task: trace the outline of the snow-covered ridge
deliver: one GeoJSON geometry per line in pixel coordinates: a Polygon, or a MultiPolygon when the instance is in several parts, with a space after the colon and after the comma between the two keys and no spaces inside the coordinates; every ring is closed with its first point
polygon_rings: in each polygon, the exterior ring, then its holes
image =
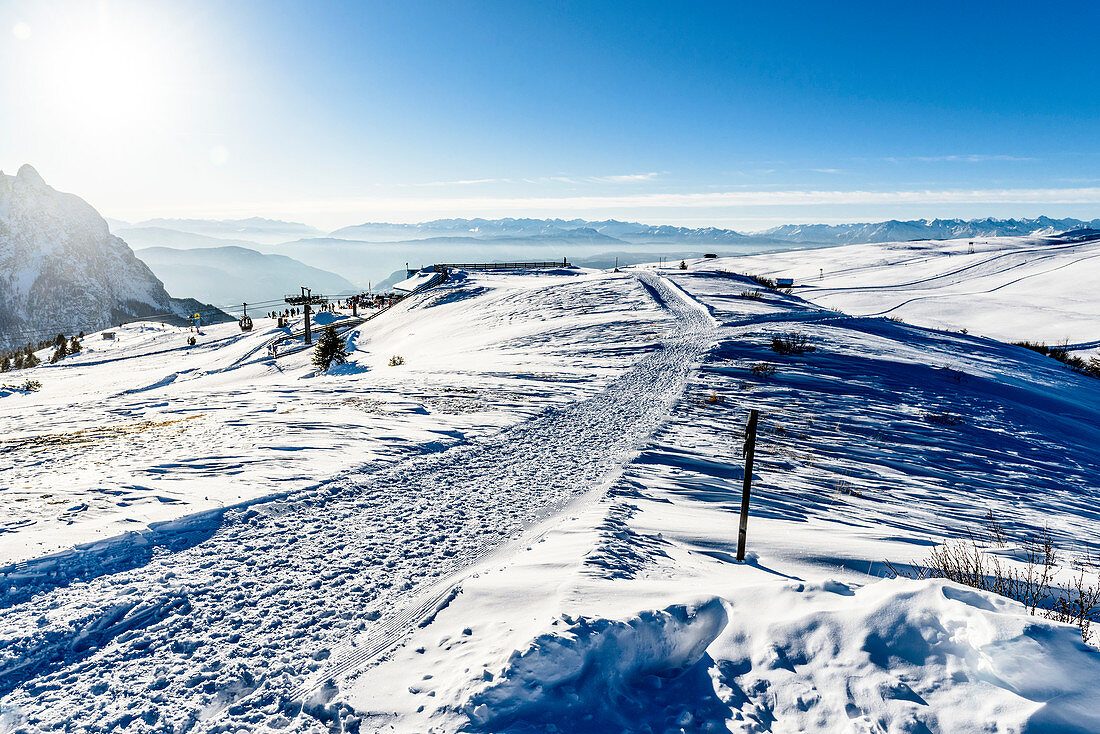
{"type": "Polygon", "coordinates": [[[744,233],[725,228],[654,225],[613,220],[594,221],[582,220],[506,218],[498,219],[443,219],[413,224],[367,223],[335,230],[330,236],[340,239],[358,239],[366,241],[399,241],[454,236],[484,239],[550,237],[581,237],[588,233],[601,235],[611,241],[635,244],[662,244],[730,245],[754,241],[814,244],[843,244],[971,237],[1017,236],[1055,233],[1084,228],[1100,229],[1100,220],[1054,219],[1045,216],[1032,219],[939,219],[840,224],[790,224],[752,233],[744,233]]]}
{"type": "Polygon", "coordinates": [[[181,315],[194,309],[197,304],[172,300],[162,284],[124,241],[110,234],[107,223],[94,208],[75,195],[59,192],[47,185],[32,167],[25,164],[14,177],[0,173],[0,347],[11,347],[44,339],[60,332],[72,334],[82,330],[90,331],[136,316],[177,313],[181,315]]]}

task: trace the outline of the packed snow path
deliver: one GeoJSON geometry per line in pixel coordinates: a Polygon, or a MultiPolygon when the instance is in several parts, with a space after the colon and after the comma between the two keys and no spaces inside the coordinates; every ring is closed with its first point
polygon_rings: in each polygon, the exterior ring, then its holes
{"type": "Polygon", "coordinates": [[[457,592],[460,572],[608,480],[664,419],[692,367],[712,341],[715,325],[705,311],[665,280],[639,272],[643,284],[674,318],[669,338],[598,395],[542,414],[490,437],[375,472],[365,471],[289,498],[230,515],[222,528],[205,542],[173,554],[166,552],[140,568],[54,589],[6,609],[0,627],[0,730],[139,731],[231,731],[262,728],[324,728],[343,713],[326,705],[334,692],[324,681],[369,664],[457,592]]]}

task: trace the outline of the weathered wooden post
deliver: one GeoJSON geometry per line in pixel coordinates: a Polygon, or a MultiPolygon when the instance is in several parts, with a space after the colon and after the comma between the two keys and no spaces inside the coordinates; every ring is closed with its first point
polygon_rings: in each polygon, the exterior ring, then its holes
{"type": "Polygon", "coordinates": [[[738,536],[737,561],[743,561],[745,556],[749,502],[754,458],[758,418],[758,410],[752,408],[746,430],[743,452],[745,459],[745,468],[738,536]]]}

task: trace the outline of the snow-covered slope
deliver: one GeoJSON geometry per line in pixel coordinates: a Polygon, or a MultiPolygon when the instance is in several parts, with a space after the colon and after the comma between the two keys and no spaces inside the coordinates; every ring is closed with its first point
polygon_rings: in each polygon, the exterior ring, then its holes
{"type": "Polygon", "coordinates": [[[163,285],[122,240],[110,234],[106,223],[92,207],[75,195],[58,192],[47,185],[33,168],[25,164],[14,177],[0,173],[0,346],[14,346],[41,340],[60,332],[68,334],[94,330],[131,317],[184,312],[194,308],[194,304],[177,304],[170,298],[163,285]]]}
{"type": "Polygon", "coordinates": [[[795,296],[762,292],[724,263],[706,259],[685,269],[463,273],[358,327],[350,364],[316,375],[303,352],[271,363],[262,347],[278,331],[262,320],[250,335],[212,327],[188,350],[182,332],[126,330],[120,342],[33,371],[42,391],[0,398],[16,429],[1,449],[14,467],[6,554],[28,562],[7,570],[0,591],[0,732],[24,731],[545,732],[1094,732],[1100,729],[1100,656],[1075,627],[1029,615],[1019,603],[948,582],[884,579],[887,559],[904,568],[993,513],[1005,524],[1005,538],[991,550],[1007,567],[1020,568],[1024,536],[1046,524],[1064,551],[1056,576],[1096,582],[1097,568],[1071,559],[1099,551],[1100,382],[1035,353],[979,337],[837,312],[795,296]],[[752,407],[761,412],[745,562],[735,561],[744,421],[752,407]],[[792,332],[807,334],[813,352],[776,354],[771,339],[792,332]],[[41,553],[128,528],[135,533],[44,559],[41,553]]]}
{"type": "Polygon", "coordinates": [[[1027,340],[1055,345],[1065,342],[1088,349],[1100,346],[1100,238],[1100,231],[1085,230],[1056,236],[994,238],[869,244],[737,258],[719,258],[713,266],[737,272],[795,279],[796,294],[823,305],[856,315],[887,316],[930,327],[985,335],[1007,342],[1027,340]]]}
{"type": "Polygon", "coordinates": [[[335,273],[308,266],[290,257],[261,253],[251,249],[230,246],[183,249],[156,247],[137,250],[137,254],[173,293],[187,293],[198,299],[217,304],[271,302],[296,291],[304,284],[318,294],[350,294],[356,292],[356,285],[335,273]]]}

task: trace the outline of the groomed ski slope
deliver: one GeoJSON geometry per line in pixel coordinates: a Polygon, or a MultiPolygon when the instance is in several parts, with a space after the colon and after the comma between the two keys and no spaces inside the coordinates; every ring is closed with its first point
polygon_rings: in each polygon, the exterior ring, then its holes
{"type": "Polygon", "coordinates": [[[963,330],[1008,342],[1026,340],[1058,344],[1066,342],[1094,351],[1100,344],[1096,293],[1100,288],[1100,232],[1087,231],[1059,235],[871,244],[722,259],[726,267],[736,272],[795,278],[796,294],[821,305],[855,315],[887,316],[938,329],[963,330]]]}
{"type": "MultiPolygon", "coordinates": [[[[462,379],[488,393],[466,415],[472,426],[450,444],[419,449],[415,435],[396,458],[351,465],[346,473],[228,513],[205,531],[152,547],[121,571],[66,561],[57,577],[16,579],[0,617],[0,731],[577,731],[1100,732],[1100,653],[1083,645],[1078,629],[1027,616],[1016,603],[948,583],[882,580],[884,559],[903,566],[994,510],[1012,534],[1000,555],[1011,564],[1023,530],[1047,523],[1067,549],[1096,551],[1100,383],[1039,355],[969,335],[947,334],[878,318],[852,318],[791,296],[740,297],[753,286],[719,259],[680,270],[615,274],[473,275],[406,302],[407,319],[356,337],[357,363],[329,376],[312,377],[305,363],[287,369],[302,386],[373,391],[398,368],[384,367],[389,353],[412,354],[419,369],[393,388],[422,391],[462,379]],[[741,480],[740,431],[751,406],[763,412],[747,564],[733,561],[741,480]],[[526,370],[553,386],[520,409],[491,399],[493,381],[515,386],[526,370]],[[809,334],[816,351],[779,357],[767,348],[773,335],[793,330],[809,334]],[[765,360],[776,365],[774,376],[755,375],[747,368],[765,360]],[[959,419],[946,426],[926,419],[946,412],[959,419]]],[[[418,426],[449,420],[442,411],[418,426]]]]}
{"type": "Polygon", "coordinates": [[[548,411],[498,433],[376,471],[363,471],[273,503],[231,513],[209,540],[171,555],[155,552],[138,568],[50,589],[48,580],[37,580],[46,590],[8,609],[3,622],[3,691],[12,693],[7,702],[30,722],[99,727],[205,725],[283,724],[310,688],[306,675],[329,664],[344,669],[369,663],[427,618],[432,608],[414,602],[452,594],[455,573],[533,528],[568,502],[597,487],[662,420],[692,364],[707,345],[711,322],[705,311],[652,275],[616,278],[620,299],[638,291],[666,306],[676,327],[660,349],[650,349],[631,367],[590,397],[548,411]]]}
{"type": "MultiPolygon", "coordinates": [[[[626,276],[614,280],[573,272],[480,279],[476,285],[431,291],[399,304],[351,333],[351,362],[328,375],[315,375],[308,352],[264,361],[265,343],[291,330],[274,329],[274,320],[257,318],[253,332],[242,335],[235,323],[202,328],[195,347],[187,347],[187,329],[137,324],[114,330],[113,341],[89,333],[80,354],[24,372],[5,373],[0,382],[16,383],[32,377],[43,384],[37,393],[0,396],[5,431],[0,440],[0,478],[6,510],[0,521],[0,566],[34,560],[79,544],[95,544],[102,564],[129,557],[133,542],[118,547],[112,540],[134,532],[148,538],[208,531],[226,508],[308,488],[353,467],[381,466],[499,430],[554,405],[592,395],[631,364],[659,337],[661,313],[643,289],[626,276]],[[406,360],[400,367],[387,366],[394,354],[406,360]]],[[[57,564],[35,562],[34,566],[55,573],[57,564]]]]}
{"type": "MultiPolygon", "coordinates": [[[[610,731],[1100,732],[1097,649],[1084,646],[1078,629],[1028,616],[1019,604],[949,583],[884,580],[887,559],[903,568],[924,558],[932,544],[980,527],[989,510],[1009,525],[1011,538],[994,552],[1011,565],[1027,532],[1047,524],[1065,550],[1097,557],[1100,483],[1100,384],[1040,355],[973,336],[937,332],[879,318],[852,318],[779,293],[744,299],[752,284],[719,261],[661,274],[707,307],[719,324],[716,341],[665,423],[593,507],[581,510],[513,558],[464,583],[464,592],[384,664],[334,686],[330,706],[348,705],[371,731],[599,732],[610,731]],[[734,560],[741,479],[741,429],[750,406],[762,411],[747,564],[734,560]],[[792,331],[809,334],[816,351],[780,357],[768,348],[772,337],[792,331]],[[749,368],[766,360],[777,368],[773,376],[755,376],[749,368]],[[955,417],[948,426],[928,419],[946,412],[955,417]]],[[[1061,578],[1083,571],[1095,582],[1096,566],[1074,567],[1066,554],[1061,578]]]]}

